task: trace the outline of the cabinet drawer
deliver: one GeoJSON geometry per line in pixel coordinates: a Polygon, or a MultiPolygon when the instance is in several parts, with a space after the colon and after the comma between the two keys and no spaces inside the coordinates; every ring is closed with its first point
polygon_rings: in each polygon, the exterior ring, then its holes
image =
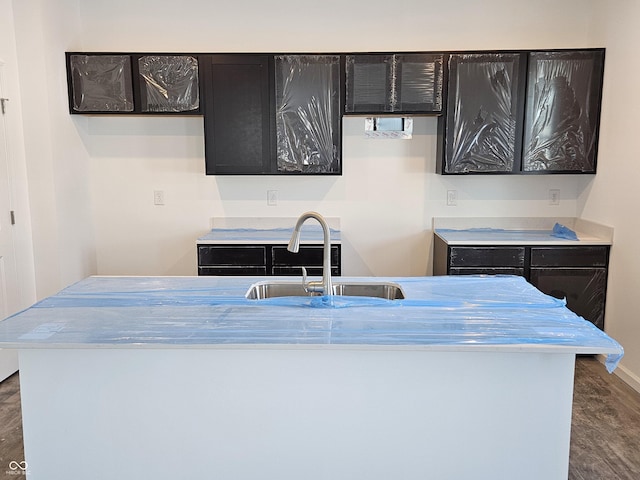
{"type": "MultiPolygon", "coordinates": [[[[301,276],[302,274],[301,266],[273,266],[272,269],[272,274],[275,276],[301,276]]],[[[323,272],[323,268],[320,266],[315,267],[305,267],[307,271],[308,276],[322,276],[323,272]]],[[[340,268],[334,265],[331,269],[332,276],[340,276],[340,268]]]]}
{"type": "Polygon", "coordinates": [[[213,246],[198,246],[198,266],[218,266],[222,265],[233,266],[266,266],[266,246],[243,246],[239,245],[229,246],[222,246],[217,245],[213,246]]]}
{"type": "MultiPolygon", "coordinates": [[[[274,266],[323,266],[323,245],[308,245],[306,246],[300,246],[298,253],[293,253],[288,251],[286,246],[272,246],[272,265],[274,266]]],[[[331,265],[335,266],[340,264],[340,251],[339,246],[335,245],[331,247],[331,265]]]]}
{"type": "Polygon", "coordinates": [[[532,247],[530,263],[532,267],[604,267],[608,266],[609,246],[571,247],[532,247]]]}
{"type": "Polygon", "coordinates": [[[525,247],[450,247],[449,267],[520,267],[524,268],[525,262],[525,247]]]}
{"type": "Polygon", "coordinates": [[[206,267],[198,267],[198,274],[201,276],[262,276],[266,275],[266,267],[253,267],[249,266],[245,267],[223,266],[221,267],[210,266],[206,267]]]}
{"type": "Polygon", "coordinates": [[[456,267],[450,269],[449,275],[470,275],[474,274],[495,275],[513,275],[524,276],[525,274],[524,268],[520,267],[456,267]]]}

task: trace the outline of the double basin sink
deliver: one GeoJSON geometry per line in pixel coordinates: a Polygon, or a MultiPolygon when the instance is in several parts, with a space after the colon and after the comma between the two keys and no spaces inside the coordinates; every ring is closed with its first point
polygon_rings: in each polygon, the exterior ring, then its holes
{"type": "MultiPolygon", "coordinates": [[[[405,298],[404,293],[399,285],[392,282],[341,282],[339,281],[332,284],[333,295],[342,296],[347,296],[370,297],[392,300],[400,300],[405,298]]],[[[251,286],[246,294],[246,298],[256,300],[278,297],[305,296],[317,296],[322,294],[306,291],[302,283],[298,282],[270,281],[259,282],[251,286]]]]}
{"type": "Polygon", "coordinates": [[[287,248],[291,253],[297,253],[299,248],[301,227],[307,219],[314,219],[319,222],[323,230],[323,277],[321,282],[307,282],[306,278],[307,274],[306,269],[302,268],[302,282],[270,281],[259,282],[251,286],[245,295],[247,299],[257,300],[278,297],[305,297],[325,295],[367,297],[395,300],[405,299],[404,294],[400,286],[392,282],[383,282],[331,281],[331,253],[330,229],[325,219],[316,212],[306,212],[301,215],[297,221],[287,248]]]}

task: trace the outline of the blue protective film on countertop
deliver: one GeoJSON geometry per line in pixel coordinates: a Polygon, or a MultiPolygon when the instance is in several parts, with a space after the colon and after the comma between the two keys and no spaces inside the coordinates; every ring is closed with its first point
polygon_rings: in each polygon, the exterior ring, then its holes
{"type": "MultiPolygon", "coordinates": [[[[214,241],[222,243],[227,242],[231,243],[240,241],[244,242],[271,243],[287,243],[290,239],[294,229],[293,226],[289,228],[273,228],[267,229],[245,228],[215,228],[205,235],[199,238],[198,241],[214,241]]],[[[322,227],[318,224],[313,223],[303,224],[300,231],[301,237],[301,242],[323,242],[323,232],[322,227]]],[[[340,230],[329,228],[331,241],[340,241],[340,230]]]]}
{"type": "Polygon", "coordinates": [[[563,241],[578,240],[577,236],[570,238],[567,236],[560,236],[552,230],[509,230],[493,228],[446,229],[437,228],[435,232],[448,242],[474,241],[479,242],[517,242],[523,244],[545,242],[558,243],[563,241]]]}
{"type": "MultiPolygon", "coordinates": [[[[611,372],[623,355],[622,347],[592,324],[579,317],[565,307],[565,302],[543,294],[518,276],[451,276],[447,277],[367,278],[336,277],[336,281],[391,281],[401,285],[406,300],[389,300],[365,297],[316,297],[284,297],[253,301],[244,297],[252,282],[264,281],[266,277],[91,277],[71,286],[0,323],[0,346],[18,348],[59,347],[257,345],[308,345],[475,346],[506,345],[571,347],[578,353],[602,353],[607,355],[607,367],[611,372]]],[[[271,277],[275,281],[296,282],[296,277],[271,277]]]]}

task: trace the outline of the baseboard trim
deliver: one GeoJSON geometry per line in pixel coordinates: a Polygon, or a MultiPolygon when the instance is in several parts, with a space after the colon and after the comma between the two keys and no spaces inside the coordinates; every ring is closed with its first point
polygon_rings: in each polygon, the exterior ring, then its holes
{"type": "MultiPolygon", "coordinates": [[[[613,373],[617,376],[632,388],[640,394],[640,378],[622,365],[619,365],[613,373]]],[[[599,356],[599,360],[604,363],[604,357],[599,356]]]]}

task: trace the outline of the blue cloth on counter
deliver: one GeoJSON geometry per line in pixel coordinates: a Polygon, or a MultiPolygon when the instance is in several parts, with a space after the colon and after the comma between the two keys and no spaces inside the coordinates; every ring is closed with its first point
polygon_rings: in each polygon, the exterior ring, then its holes
{"type": "MultiPolygon", "coordinates": [[[[611,372],[623,356],[623,348],[605,333],[566,308],[565,302],[544,294],[519,276],[449,276],[445,277],[360,278],[340,277],[340,282],[388,281],[400,284],[407,299],[391,300],[363,297],[333,297],[333,302],[325,302],[322,297],[285,297],[251,301],[244,296],[250,286],[265,277],[90,277],[16,315],[0,322],[0,348],[177,347],[203,347],[219,345],[327,345],[420,346],[526,346],[568,347],[568,352],[607,354],[606,366],[611,372]]],[[[291,277],[270,277],[274,281],[296,281],[291,277]]]]}
{"type": "Polygon", "coordinates": [[[573,240],[578,241],[578,236],[574,231],[563,225],[556,222],[552,231],[552,235],[556,237],[565,239],[569,240],[573,240]]]}

